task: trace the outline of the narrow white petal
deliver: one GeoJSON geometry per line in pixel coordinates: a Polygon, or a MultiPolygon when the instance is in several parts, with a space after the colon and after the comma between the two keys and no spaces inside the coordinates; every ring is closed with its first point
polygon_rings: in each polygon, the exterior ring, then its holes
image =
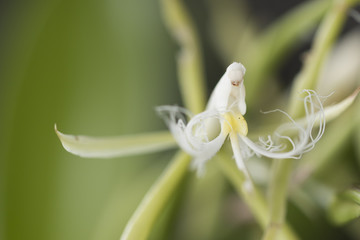
{"type": "Polygon", "coordinates": [[[360,87],[358,87],[352,94],[340,102],[334,105],[330,106],[324,108],[324,112],[325,116],[327,122],[337,117],[344,112],[347,108],[351,106],[352,102],[353,103],[360,91],[360,87]]]}
{"type": "Polygon", "coordinates": [[[64,134],[57,130],[56,125],[55,126],[55,131],[59,138],[64,148],[71,153],[82,157],[91,158],[109,158],[143,154],[150,153],[173,148],[177,146],[175,141],[169,132],[158,132],[135,135],[112,137],[97,137],[81,136],[64,134]]]}
{"type": "Polygon", "coordinates": [[[242,115],[245,115],[247,106],[246,105],[245,99],[246,93],[245,87],[243,82],[242,81],[240,88],[239,96],[238,107],[239,110],[242,115]]]}
{"type": "Polygon", "coordinates": [[[238,169],[244,174],[245,178],[244,185],[244,189],[245,189],[250,192],[250,191],[254,190],[252,188],[251,178],[241,153],[240,146],[241,146],[238,140],[237,134],[235,133],[231,133],[230,136],[231,145],[233,150],[234,156],[238,169]]]}

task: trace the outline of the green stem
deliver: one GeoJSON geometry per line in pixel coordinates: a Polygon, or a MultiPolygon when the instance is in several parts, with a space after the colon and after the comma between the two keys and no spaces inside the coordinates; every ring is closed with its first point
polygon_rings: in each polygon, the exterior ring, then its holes
{"type": "MultiPolygon", "coordinates": [[[[305,64],[302,71],[296,80],[292,89],[289,107],[289,111],[293,118],[299,118],[304,114],[301,106],[302,102],[298,100],[298,93],[304,89],[311,89],[315,88],[318,77],[326,56],[332,45],[339,33],[346,17],[347,9],[353,4],[359,1],[349,0],[342,0],[340,1],[334,1],[332,8],[328,12],[321,24],[315,38],[313,47],[305,64]]],[[[278,239],[279,233],[281,230],[285,220],[286,206],[287,192],[289,180],[292,170],[292,160],[284,159],[274,161],[272,169],[272,178],[270,182],[269,194],[270,198],[270,214],[268,222],[268,227],[263,239],[269,240],[278,239]]]]}
{"type": "Polygon", "coordinates": [[[162,175],[145,196],[137,209],[128,223],[121,237],[121,240],[140,240],[147,239],[156,219],[164,208],[166,204],[187,173],[191,157],[180,151],[174,158],[162,175]]]}
{"type": "MultiPolygon", "coordinates": [[[[269,210],[264,197],[250,178],[251,186],[252,191],[249,191],[247,187],[245,182],[249,183],[249,179],[246,179],[245,174],[239,171],[232,158],[226,151],[222,151],[217,155],[216,159],[222,172],[232,184],[240,196],[244,201],[250,209],[260,226],[265,230],[267,226],[267,222],[269,215],[269,210]]],[[[281,239],[286,240],[294,240],[298,239],[298,238],[288,225],[285,224],[285,227],[281,230],[280,235],[281,239]]]]}
{"type": "Polygon", "coordinates": [[[270,213],[269,217],[270,219],[267,228],[263,237],[264,240],[278,239],[283,225],[285,221],[287,193],[288,188],[288,184],[291,173],[293,163],[293,159],[274,159],[273,161],[271,183],[270,181],[269,199],[270,213]]]}
{"type": "MultiPolygon", "coordinates": [[[[262,228],[265,228],[268,214],[268,211],[265,200],[256,187],[252,184],[253,191],[250,193],[245,187],[245,183],[246,179],[245,174],[239,171],[239,170],[235,164],[234,161],[230,155],[224,152],[222,152],[217,155],[216,160],[219,165],[221,170],[227,178],[233,185],[239,194],[243,199],[252,211],[255,217],[262,228]]],[[[249,182],[253,183],[251,180],[249,182]]]]}
{"type": "Polygon", "coordinates": [[[205,98],[206,100],[204,74],[200,46],[197,33],[189,13],[183,3],[179,0],[161,0],[162,11],[164,20],[173,36],[180,46],[180,52],[178,56],[178,71],[180,88],[185,106],[194,113],[202,112],[205,107],[205,98]]]}

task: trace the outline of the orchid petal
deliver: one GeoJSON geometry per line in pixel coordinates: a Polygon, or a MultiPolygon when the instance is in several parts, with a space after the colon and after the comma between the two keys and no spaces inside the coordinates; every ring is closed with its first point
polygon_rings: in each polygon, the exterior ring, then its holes
{"type": "Polygon", "coordinates": [[[305,126],[296,122],[286,113],[280,110],[274,110],[284,114],[289,118],[290,122],[282,125],[279,127],[273,136],[268,136],[266,142],[263,137],[258,139],[260,140],[257,144],[245,136],[239,135],[240,140],[245,144],[256,154],[271,158],[280,159],[292,158],[297,159],[301,157],[303,153],[310,151],[321,138],[325,129],[325,116],[323,107],[319,96],[312,90],[304,90],[308,95],[303,99],[306,116],[305,118],[306,122],[305,126]],[[313,129],[317,126],[319,126],[317,133],[313,136],[313,129]],[[293,138],[293,131],[297,131],[297,137],[293,138]],[[290,145],[291,149],[288,151],[283,151],[290,145]],[[286,141],[287,144],[281,142],[286,141]],[[288,135],[284,134],[288,132],[288,135]]]}
{"type": "Polygon", "coordinates": [[[207,107],[207,110],[211,110],[224,111],[229,110],[237,105],[237,109],[243,116],[246,112],[245,94],[244,77],[246,71],[245,67],[240,63],[235,62],[229,65],[225,73],[219,81],[210,97],[207,107]]]}
{"type": "Polygon", "coordinates": [[[223,127],[224,120],[218,111],[205,111],[196,115],[186,124],[186,115],[192,115],[184,109],[176,106],[159,106],[156,110],[164,120],[180,147],[186,152],[194,157],[193,166],[198,172],[202,172],[203,167],[206,161],[212,158],[221,148],[227,136],[226,128],[223,127]],[[211,123],[211,126],[215,122],[222,127],[215,137],[210,136],[211,133],[208,132],[208,124],[211,123]]]}
{"type": "Polygon", "coordinates": [[[200,175],[206,161],[212,158],[221,148],[225,141],[228,134],[224,125],[224,119],[220,116],[218,112],[209,111],[205,111],[191,119],[187,126],[186,131],[188,138],[193,146],[198,150],[198,154],[194,155],[194,160],[193,165],[197,170],[200,175]],[[218,120],[218,125],[220,123],[221,129],[217,136],[209,140],[208,129],[207,124],[209,120],[218,120]],[[196,132],[196,128],[197,129],[203,130],[199,132],[196,132]]]}
{"type": "Polygon", "coordinates": [[[358,87],[352,94],[340,102],[334,105],[330,106],[324,108],[324,112],[327,123],[328,122],[339,116],[341,114],[348,108],[349,108],[356,98],[360,91],[360,87],[358,87]]]}
{"type": "Polygon", "coordinates": [[[88,158],[107,158],[137,155],[155,152],[170,149],[176,147],[176,143],[175,141],[169,132],[158,132],[135,135],[112,137],[95,137],[72,135],[64,134],[57,130],[56,125],[55,126],[55,131],[59,138],[64,148],[69,152],[75,155],[88,158]]]}
{"type": "MultiPolygon", "coordinates": [[[[345,110],[349,108],[355,100],[360,91],[360,87],[358,87],[352,94],[340,102],[336,104],[326,107],[324,107],[324,113],[326,122],[329,122],[342,114],[345,110]]],[[[302,118],[302,119],[297,120],[298,124],[303,125],[303,126],[306,125],[306,118],[302,118]]],[[[319,121],[314,124],[314,128],[316,126],[318,126],[319,121]]]]}

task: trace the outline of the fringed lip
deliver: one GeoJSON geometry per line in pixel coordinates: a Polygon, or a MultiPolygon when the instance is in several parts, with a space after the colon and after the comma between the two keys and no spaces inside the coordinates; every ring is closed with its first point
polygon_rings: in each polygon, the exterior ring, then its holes
{"type": "Polygon", "coordinates": [[[242,159],[252,155],[262,156],[270,158],[281,159],[291,158],[298,159],[305,153],[311,150],[320,139],[324,132],[325,128],[325,118],[324,109],[320,98],[314,90],[303,90],[306,95],[303,99],[305,114],[306,124],[301,124],[290,117],[286,112],[279,110],[269,111],[272,112],[282,112],[290,121],[279,126],[272,136],[263,137],[259,137],[259,141],[255,143],[245,135],[235,130],[239,128],[231,125],[236,123],[227,120],[226,115],[233,114],[231,108],[226,111],[208,110],[194,116],[186,124],[184,113],[187,113],[184,109],[174,106],[167,106],[159,107],[157,110],[164,119],[174,137],[182,149],[194,157],[195,165],[200,168],[219,151],[223,144],[229,134],[236,134],[239,140],[239,150],[247,154],[242,154],[242,159]],[[220,126],[220,130],[217,135],[209,141],[209,122],[216,121],[220,126]],[[292,134],[285,134],[290,132],[292,134]]]}

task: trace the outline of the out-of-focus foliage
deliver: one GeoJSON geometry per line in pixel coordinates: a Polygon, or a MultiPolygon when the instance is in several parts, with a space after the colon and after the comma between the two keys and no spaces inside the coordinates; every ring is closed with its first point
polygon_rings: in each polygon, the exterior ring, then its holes
{"type": "Polygon", "coordinates": [[[53,130],[55,122],[61,128],[81,134],[103,135],[115,135],[160,129],[162,125],[153,110],[155,106],[170,102],[179,102],[174,66],[173,45],[164,29],[156,3],[143,1],[54,1],[9,1],[1,4],[0,61],[1,147],[1,224],[0,239],[60,239],[94,239],[98,230],[111,236],[103,235],[95,239],[117,239],[125,224],[145,192],[163,169],[168,154],[105,160],[75,158],[63,150],[53,130]],[[113,198],[120,193],[120,197],[109,213],[114,214],[113,224],[101,222],[113,198]],[[105,226],[107,231],[100,230],[98,226],[105,226]]]}
{"type": "MultiPolygon", "coordinates": [[[[54,124],[66,132],[98,136],[127,134],[158,130],[164,127],[154,112],[154,107],[163,104],[181,104],[177,82],[175,55],[177,48],[165,28],[157,1],[124,0],[84,1],[56,0],[27,2],[20,0],[0,4],[0,239],[11,240],[25,239],[48,240],[118,239],[126,224],[144,195],[163,170],[172,155],[168,152],[120,159],[83,159],[69,154],[63,150],[53,130],[54,124]]],[[[252,62],[247,76],[254,79],[248,92],[250,105],[259,106],[250,110],[249,128],[259,122],[256,111],[286,104],[282,101],[288,93],[286,87],[299,70],[313,36],[313,32],[329,5],[330,1],[319,1],[313,5],[303,5],[297,15],[286,15],[294,18],[281,17],[276,11],[276,19],[268,18],[280,6],[285,6],[290,1],[278,1],[266,9],[258,9],[260,1],[186,1],[199,32],[208,85],[213,87],[230,61],[252,62]],[[302,30],[298,32],[286,31],[297,21],[302,30]],[[255,58],[265,71],[258,72],[255,58]]],[[[360,181],[360,103],[357,99],[354,105],[338,119],[330,123],[323,138],[314,150],[295,164],[295,173],[291,183],[288,222],[302,239],[359,239],[358,202],[344,198],[351,185],[360,181]],[[347,224],[340,227],[335,224],[347,224]]],[[[206,177],[198,179],[190,172],[187,180],[171,199],[151,235],[152,239],[239,239],[260,239],[261,232],[248,208],[217,170],[219,166],[210,162],[206,177]]],[[[343,34],[344,38],[331,54],[322,76],[325,80],[317,87],[325,95],[338,88],[342,94],[335,93],[336,100],[342,100],[360,84],[359,67],[359,35],[355,32],[347,36],[348,29],[359,28],[359,24],[349,17],[343,34]],[[333,74],[325,75],[338,67],[337,58],[342,59],[341,71],[348,67],[346,79],[332,79],[332,90],[326,81],[333,74]]],[[[270,164],[267,159],[250,159],[248,163],[256,183],[263,187],[268,184],[270,164]]],[[[291,13],[290,7],[282,13],[291,13]]]]}

